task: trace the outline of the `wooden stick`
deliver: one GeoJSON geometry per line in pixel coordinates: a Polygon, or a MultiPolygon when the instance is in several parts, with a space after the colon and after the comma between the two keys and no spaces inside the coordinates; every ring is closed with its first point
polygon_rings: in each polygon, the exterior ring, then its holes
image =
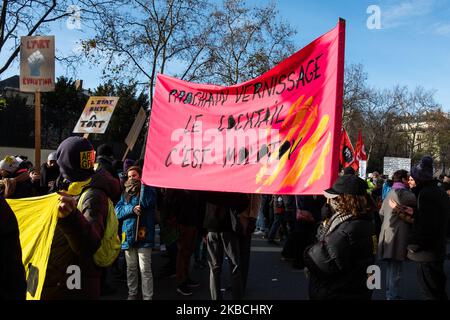
{"type": "Polygon", "coordinates": [[[41,155],[41,95],[40,91],[35,91],[35,172],[40,175],[41,155]]]}
{"type": "Polygon", "coordinates": [[[127,155],[130,150],[130,149],[128,146],[123,156],[122,161],[124,161],[127,155]]]}

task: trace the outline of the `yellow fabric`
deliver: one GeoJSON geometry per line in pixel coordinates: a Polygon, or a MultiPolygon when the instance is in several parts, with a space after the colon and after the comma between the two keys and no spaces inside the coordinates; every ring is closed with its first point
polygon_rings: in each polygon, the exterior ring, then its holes
{"type": "MultiPolygon", "coordinates": [[[[116,259],[120,252],[121,246],[121,242],[117,232],[119,227],[118,221],[112,201],[108,197],[108,213],[103,237],[99,249],[94,253],[93,259],[96,264],[101,267],[107,267],[111,265],[116,259]]],[[[88,192],[84,191],[79,200],[77,206],[78,210],[82,213],[82,204],[87,193],[88,192]]]]}
{"type": "Polygon", "coordinates": [[[18,222],[22,252],[22,258],[26,273],[27,283],[27,300],[39,300],[40,298],[45,278],[52,242],[57,221],[58,208],[60,195],[55,193],[44,196],[20,199],[6,199],[9,205],[14,212],[18,222]],[[30,270],[32,270],[30,279],[30,270]],[[33,275],[37,276],[35,279],[33,275]]]}
{"type": "Polygon", "coordinates": [[[68,194],[73,196],[77,196],[81,194],[84,188],[90,184],[92,179],[91,178],[87,179],[88,180],[77,182],[72,182],[69,186],[67,192],[68,194]]]}

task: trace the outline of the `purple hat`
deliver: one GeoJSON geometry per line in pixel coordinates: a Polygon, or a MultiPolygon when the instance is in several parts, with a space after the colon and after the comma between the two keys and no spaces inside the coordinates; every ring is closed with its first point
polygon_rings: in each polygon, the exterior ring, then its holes
{"type": "Polygon", "coordinates": [[[134,165],[134,161],[131,159],[125,159],[125,161],[123,163],[123,172],[127,172],[128,168],[134,165]]]}

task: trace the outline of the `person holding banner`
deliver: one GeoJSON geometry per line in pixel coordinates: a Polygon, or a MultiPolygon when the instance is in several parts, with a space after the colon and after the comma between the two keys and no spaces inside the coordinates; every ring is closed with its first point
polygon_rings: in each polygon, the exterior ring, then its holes
{"type": "Polygon", "coordinates": [[[93,145],[86,139],[75,135],[64,140],[57,149],[57,161],[62,177],[70,183],[66,191],[61,193],[58,218],[48,262],[47,271],[42,293],[41,299],[45,300],[64,299],[98,299],[100,295],[100,279],[101,269],[94,257],[96,253],[101,246],[106,226],[107,217],[110,209],[109,202],[112,196],[120,191],[116,190],[117,185],[111,181],[111,176],[94,171],[95,153],[93,145]],[[67,272],[69,266],[78,266],[80,274],[80,287],[69,289],[67,284],[71,274],[67,272]]]}
{"type": "Polygon", "coordinates": [[[152,262],[151,255],[154,244],[154,208],[156,200],[156,191],[151,187],[144,186],[140,180],[142,171],[138,166],[133,166],[128,169],[127,174],[128,179],[125,183],[125,190],[116,206],[116,210],[118,219],[123,221],[122,230],[123,237],[122,248],[125,252],[125,256],[127,267],[128,300],[137,300],[138,296],[138,285],[139,271],[141,276],[142,290],[142,296],[143,300],[151,300],[153,297],[153,280],[151,264],[152,262]]]}
{"type": "Polygon", "coordinates": [[[242,230],[239,220],[239,215],[247,209],[249,205],[249,199],[246,194],[238,193],[212,192],[201,193],[200,200],[206,201],[206,209],[204,225],[208,232],[207,237],[208,259],[210,270],[210,290],[212,300],[223,300],[221,289],[221,276],[224,254],[228,257],[231,270],[231,276],[232,296],[233,300],[241,300],[243,296],[242,268],[240,254],[239,234],[242,230]]]}

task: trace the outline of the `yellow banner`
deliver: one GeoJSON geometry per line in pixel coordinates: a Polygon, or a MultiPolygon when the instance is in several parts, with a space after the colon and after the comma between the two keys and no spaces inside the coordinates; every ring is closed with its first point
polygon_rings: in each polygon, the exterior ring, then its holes
{"type": "Polygon", "coordinates": [[[27,285],[27,300],[39,300],[40,298],[45,278],[49,256],[57,220],[59,196],[56,192],[45,196],[20,199],[7,199],[8,203],[14,212],[18,221],[20,236],[20,240],[22,251],[22,258],[26,273],[27,285]]]}

